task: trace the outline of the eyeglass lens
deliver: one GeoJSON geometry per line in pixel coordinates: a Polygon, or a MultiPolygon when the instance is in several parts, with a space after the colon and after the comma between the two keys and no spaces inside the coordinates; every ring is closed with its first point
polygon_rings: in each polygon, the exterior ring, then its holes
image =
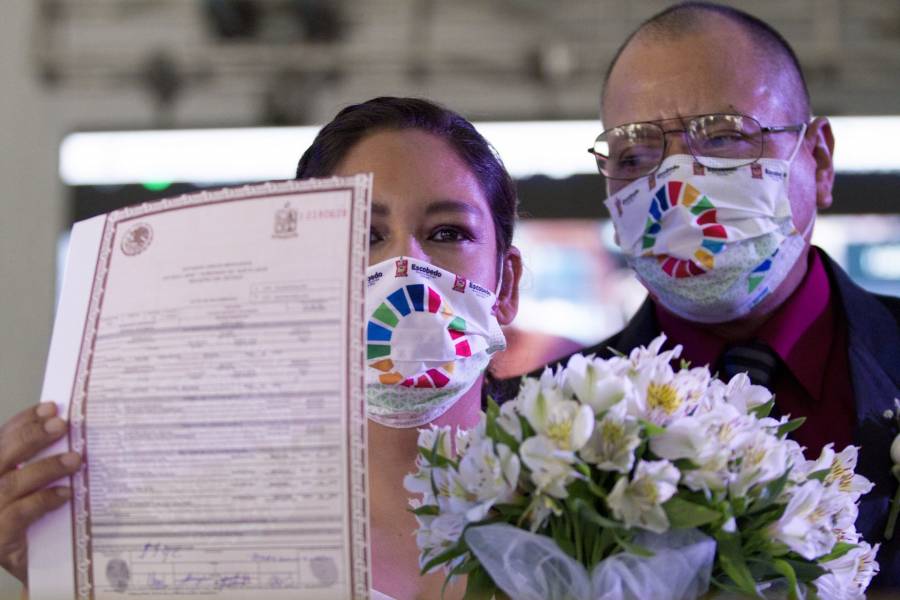
{"type": "Polygon", "coordinates": [[[706,158],[744,159],[748,164],[762,156],[763,136],[760,124],[754,119],[742,115],[716,114],[694,117],[683,124],[679,119],[657,123],[637,123],[620,126],[607,131],[598,138],[594,147],[595,152],[605,155],[606,159],[598,158],[598,164],[605,175],[612,178],[631,179],[642,177],[654,171],[662,161],[665,153],[666,135],[685,132],[690,151],[699,162],[710,168],[718,168],[722,165],[706,158]]]}

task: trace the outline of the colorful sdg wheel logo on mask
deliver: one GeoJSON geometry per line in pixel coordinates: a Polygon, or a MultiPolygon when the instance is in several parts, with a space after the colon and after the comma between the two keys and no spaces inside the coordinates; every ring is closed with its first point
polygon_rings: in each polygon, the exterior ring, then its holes
{"type": "Polygon", "coordinates": [[[723,249],[727,234],[723,226],[717,222],[717,210],[710,200],[691,185],[675,181],[669,182],[658,190],[651,203],[642,241],[642,249],[647,256],[655,244],[657,236],[661,229],[661,222],[664,215],[679,204],[689,209],[702,233],[702,241],[693,253],[693,259],[682,259],[669,256],[660,257],[661,269],[670,276],[677,278],[691,277],[705,273],[714,267],[716,255],[723,249]]]}
{"type": "Polygon", "coordinates": [[[471,349],[466,334],[466,323],[464,319],[455,315],[447,302],[432,288],[423,284],[411,284],[399,288],[388,296],[373,313],[367,325],[367,365],[383,373],[379,377],[380,383],[388,385],[397,384],[408,387],[427,388],[442,388],[448,384],[455,365],[451,360],[440,367],[429,369],[425,373],[412,377],[407,377],[394,370],[394,363],[391,359],[391,342],[398,327],[403,328],[403,320],[412,318],[416,313],[431,313],[447,320],[446,333],[452,341],[458,357],[471,357],[471,349]]]}

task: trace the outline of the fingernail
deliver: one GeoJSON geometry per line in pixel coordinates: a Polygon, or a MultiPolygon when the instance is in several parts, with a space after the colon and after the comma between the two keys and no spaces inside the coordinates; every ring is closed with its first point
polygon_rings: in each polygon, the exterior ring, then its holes
{"type": "Polygon", "coordinates": [[[52,402],[45,402],[38,405],[36,412],[37,415],[42,418],[46,418],[54,415],[56,411],[56,405],[52,402]]]}
{"type": "Polygon", "coordinates": [[[50,419],[44,423],[44,428],[45,432],[49,434],[54,435],[61,433],[65,430],[67,424],[63,420],[57,417],[55,417],[50,419]]]}
{"type": "Polygon", "coordinates": [[[81,459],[80,455],[74,452],[70,452],[65,454],[61,455],[60,460],[63,465],[69,469],[73,470],[79,467],[81,463],[81,459]]]}
{"type": "Polygon", "coordinates": [[[56,493],[59,497],[67,499],[71,498],[71,488],[67,487],[56,487],[56,493]]]}

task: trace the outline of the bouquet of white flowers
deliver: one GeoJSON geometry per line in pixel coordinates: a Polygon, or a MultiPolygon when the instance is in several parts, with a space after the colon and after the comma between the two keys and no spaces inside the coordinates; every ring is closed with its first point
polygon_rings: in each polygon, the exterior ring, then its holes
{"type": "Polygon", "coordinates": [[[855,472],[857,448],[851,446],[838,453],[827,445],[817,460],[806,460],[799,445],[785,436],[803,421],[770,418],[773,396],[742,374],[725,383],[713,378],[707,368],[672,367],[682,348],[661,352],[665,337],[659,337],[648,347],[608,359],[574,355],[565,367],[523,380],[519,396],[499,407],[492,401],[477,427],[452,435],[449,428],[420,429],[417,472],[406,477],[405,487],[418,496],[409,502],[419,524],[417,535],[422,573],[444,567],[449,577],[467,574],[467,598],[488,598],[501,592],[514,599],[696,598],[707,593],[773,597],[839,599],[860,598],[877,570],[876,551],[855,530],[858,500],[873,485],[855,472]]]}

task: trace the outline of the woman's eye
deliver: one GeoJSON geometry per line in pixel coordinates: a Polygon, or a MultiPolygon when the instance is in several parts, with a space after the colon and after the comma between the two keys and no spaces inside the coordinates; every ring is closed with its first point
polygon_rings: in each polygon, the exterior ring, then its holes
{"type": "Polygon", "coordinates": [[[429,239],[439,242],[457,242],[472,239],[468,235],[456,228],[444,227],[433,232],[429,239]]]}

